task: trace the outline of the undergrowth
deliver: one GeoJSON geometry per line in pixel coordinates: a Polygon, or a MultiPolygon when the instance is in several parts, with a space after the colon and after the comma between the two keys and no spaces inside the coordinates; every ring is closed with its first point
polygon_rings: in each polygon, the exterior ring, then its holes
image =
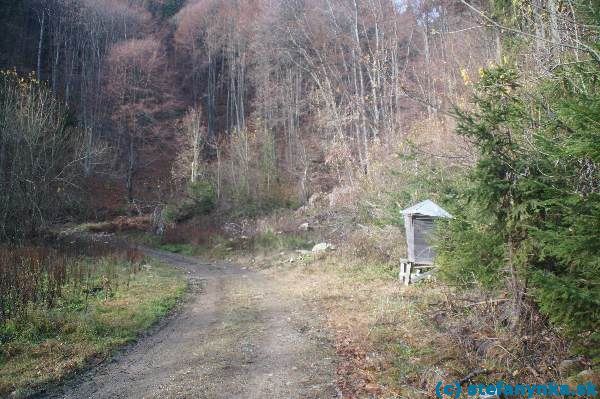
{"type": "Polygon", "coordinates": [[[63,286],[62,294],[51,309],[40,303],[30,302],[22,312],[8,319],[0,327],[0,397],[12,392],[14,397],[27,397],[43,384],[57,381],[91,363],[99,361],[110,355],[116,348],[135,339],[140,332],[148,328],[171,309],[184,292],[186,284],[180,272],[155,262],[143,264],[135,275],[129,272],[129,262],[109,257],[98,260],[88,260],[84,266],[93,272],[85,289],[81,289],[76,283],[70,282],[63,286]],[[108,284],[109,273],[112,278],[108,284]]]}

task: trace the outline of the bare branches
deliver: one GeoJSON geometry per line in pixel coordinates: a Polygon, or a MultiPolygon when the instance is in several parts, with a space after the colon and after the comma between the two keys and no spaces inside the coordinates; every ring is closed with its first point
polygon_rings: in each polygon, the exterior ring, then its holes
{"type": "Polygon", "coordinates": [[[592,56],[596,62],[600,62],[600,54],[590,46],[576,39],[574,40],[577,45],[572,45],[568,43],[558,42],[556,35],[552,39],[548,39],[540,35],[533,34],[525,31],[503,25],[494,20],[484,12],[478,9],[465,0],[460,0],[462,4],[463,4],[480,16],[491,25],[503,31],[514,33],[523,36],[532,38],[556,46],[560,46],[584,52],[592,56]]]}

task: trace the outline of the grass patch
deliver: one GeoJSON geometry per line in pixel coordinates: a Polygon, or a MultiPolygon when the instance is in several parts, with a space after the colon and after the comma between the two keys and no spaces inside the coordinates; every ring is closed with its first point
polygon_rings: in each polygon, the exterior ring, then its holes
{"type": "MultiPolygon", "coordinates": [[[[534,383],[542,378],[573,383],[577,375],[561,375],[558,369],[562,359],[568,357],[564,342],[540,321],[539,331],[535,337],[522,339],[503,324],[502,317],[509,303],[488,293],[464,289],[456,290],[437,281],[427,281],[406,287],[397,280],[398,266],[391,263],[381,263],[349,256],[340,249],[323,257],[310,257],[302,261],[286,262],[273,255],[274,267],[260,268],[272,276],[286,296],[301,298],[305,302],[313,304],[326,315],[329,329],[333,333],[338,359],[338,386],[344,395],[350,397],[403,397],[415,399],[435,396],[435,385],[439,380],[452,381],[462,378],[474,370],[484,368],[491,372],[477,377],[474,382],[488,383],[495,381],[534,383]]],[[[594,370],[587,370],[586,378],[596,381],[597,374],[594,370]]]]}
{"type": "Polygon", "coordinates": [[[245,249],[249,249],[253,251],[263,251],[261,252],[272,251],[310,249],[314,245],[313,241],[309,239],[304,235],[298,233],[296,234],[292,234],[276,233],[272,231],[268,231],[257,235],[249,239],[245,249]]]}
{"type": "Polygon", "coordinates": [[[119,233],[119,236],[124,238],[126,241],[136,243],[140,245],[157,248],[161,243],[161,237],[150,233],[146,231],[128,231],[119,233]]]}
{"type": "Polygon", "coordinates": [[[137,338],[139,334],[168,313],[186,290],[186,282],[181,272],[156,262],[144,265],[138,273],[130,274],[124,262],[106,258],[100,261],[106,263],[103,268],[99,268],[98,283],[103,281],[102,269],[109,268],[117,271],[117,278],[112,280],[111,286],[91,285],[92,289],[80,290],[65,286],[60,302],[50,310],[37,306],[29,306],[21,316],[10,319],[0,329],[0,397],[15,392],[15,397],[26,397],[43,384],[57,381],[95,361],[104,359],[120,346],[137,338]]]}
{"type": "Polygon", "coordinates": [[[200,256],[206,259],[224,259],[233,251],[232,242],[221,238],[219,235],[215,239],[211,239],[211,243],[205,244],[179,243],[165,243],[154,245],[155,248],[162,250],[187,256],[200,256]]]}
{"type": "MultiPolygon", "coordinates": [[[[248,238],[244,237],[236,239],[229,239],[217,234],[212,235],[206,243],[199,244],[187,242],[181,243],[161,243],[159,239],[152,238],[147,234],[140,234],[133,238],[136,242],[151,246],[158,249],[183,255],[190,256],[200,256],[206,259],[211,259],[220,260],[230,258],[237,256],[260,253],[265,254],[282,251],[305,250],[310,250],[314,244],[314,241],[310,239],[304,234],[298,233],[290,234],[278,233],[271,231],[267,231],[248,238]]],[[[127,238],[132,239],[132,235],[128,233],[127,238]]]]}
{"type": "Polygon", "coordinates": [[[338,259],[333,258],[332,264],[338,266],[334,268],[336,273],[345,280],[360,283],[374,282],[378,280],[397,282],[398,276],[398,268],[390,263],[370,262],[366,261],[362,262],[340,263],[338,259]]]}
{"type": "Polygon", "coordinates": [[[457,351],[453,342],[449,342],[444,334],[438,331],[426,314],[431,305],[444,300],[444,293],[440,286],[430,283],[406,287],[400,284],[397,278],[398,267],[391,263],[378,262],[346,256],[340,249],[323,257],[310,257],[302,261],[279,263],[280,267],[271,267],[262,269],[274,278],[285,296],[298,298],[317,307],[326,316],[329,329],[334,334],[334,342],[338,358],[338,386],[346,397],[399,397],[422,398],[430,397],[431,381],[449,376],[448,371],[460,369],[459,374],[463,371],[460,362],[462,354],[457,351]]]}
{"type": "Polygon", "coordinates": [[[203,252],[201,247],[197,245],[190,244],[174,243],[170,243],[166,244],[160,244],[156,246],[158,248],[162,250],[183,255],[190,256],[194,256],[199,254],[203,252]]]}

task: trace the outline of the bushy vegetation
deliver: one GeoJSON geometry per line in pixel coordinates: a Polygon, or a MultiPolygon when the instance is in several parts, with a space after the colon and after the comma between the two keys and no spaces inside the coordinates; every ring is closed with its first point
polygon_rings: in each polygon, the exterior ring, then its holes
{"type": "Polygon", "coordinates": [[[78,201],[77,190],[77,178],[80,170],[81,130],[74,128],[74,120],[65,108],[62,102],[56,99],[47,87],[32,76],[23,77],[12,71],[0,71],[0,203],[2,204],[0,214],[0,240],[17,241],[26,236],[35,234],[49,223],[67,214],[67,208],[71,214],[78,201]]]}
{"type": "Polygon", "coordinates": [[[600,228],[600,136],[598,128],[600,121],[600,66],[594,61],[560,67],[553,77],[529,86],[521,80],[515,69],[505,65],[483,70],[473,101],[476,107],[471,111],[458,111],[458,132],[471,140],[479,151],[479,161],[469,176],[464,195],[455,211],[456,217],[444,236],[440,259],[445,276],[462,284],[479,283],[489,288],[507,288],[514,303],[510,322],[515,329],[524,315],[524,302],[533,297],[545,315],[579,344],[579,349],[597,358],[600,354],[600,228]]]}
{"type": "Polygon", "coordinates": [[[211,183],[203,181],[198,181],[189,184],[186,198],[184,198],[180,203],[168,205],[165,211],[165,219],[169,222],[182,222],[192,218],[195,216],[201,216],[209,213],[216,207],[216,193],[211,183]]]}
{"type": "Polygon", "coordinates": [[[0,322],[0,397],[12,393],[16,397],[28,397],[42,384],[60,379],[87,365],[91,359],[103,359],[119,346],[136,338],[140,332],[148,328],[172,308],[185,289],[185,279],[174,269],[152,262],[142,265],[142,255],[136,251],[94,251],[100,258],[74,258],[70,254],[46,249],[29,247],[18,249],[2,248],[3,259],[8,261],[1,270],[3,318],[0,322]]]}
{"type": "Polygon", "coordinates": [[[140,270],[143,253],[133,248],[117,250],[106,245],[80,243],[76,246],[68,245],[62,246],[58,249],[30,246],[16,247],[0,246],[0,256],[3,262],[0,270],[0,326],[16,317],[24,317],[31,308],[51,309],[58,305],[65,296],[82,298],[82,306],[87,306],[88,297],[101,293],[107,298],[120,286],[119,276],[126,275],[128,280],[140,270]],[[118,264],[121,270],[116,270],[118,264]]]}

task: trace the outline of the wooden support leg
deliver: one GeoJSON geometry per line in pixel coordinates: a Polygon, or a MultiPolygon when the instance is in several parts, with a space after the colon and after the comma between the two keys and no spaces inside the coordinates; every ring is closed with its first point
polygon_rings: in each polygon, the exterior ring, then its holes
{"type": "Polygon", "coordinates": [[[404,262],[401,262],[400,265],[399,275],[398,276],[402,283],[403,282],[404,282],[405,264],[404,262]]]}
{"type": "Polygon", "coordinates": [[[405,283],[407,276],[406,277],[407,262],[401,262],[400,267],[399,278],[403,284],[405,283]]]}
{"type": "Polygon", "coordinates": [[[404,284],[408,286],[410,283],[412,264],[411,262],[407,262],[406,265],[406,270],[405,275],[404,284]]]}

